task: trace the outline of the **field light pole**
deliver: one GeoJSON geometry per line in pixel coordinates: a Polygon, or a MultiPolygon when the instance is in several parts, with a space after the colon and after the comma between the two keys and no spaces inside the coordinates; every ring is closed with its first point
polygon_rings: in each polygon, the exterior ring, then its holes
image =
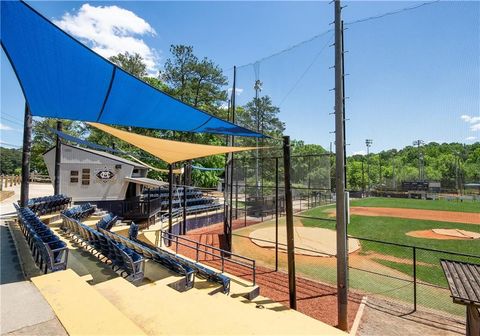
{"type": "Polygon", "coordinates": [[[419,139],[420,140],[415,140],[413,143],[414,146],[417,146],[418,152],[418,159],[419,181],[422,181],[423,179],[423,172],[422,174],[423,166],[423,161],[420,149],[420,146],[424,144],[424,141],[419,139]]]}
{"type": "Polygon", "coordinates": [[[348,250],[346,213],[345,182],[345,155],[344,148],[345,144],[344,133],[344,91],[343,82],[344,76],[343,61],[343,41],[342,37],[343,23],[341,19],[341,0],[335,0],[335,100],[335,124],[336,168],[336,215],[337,275],[337,295],[338,317],[338,326],[341,330],[348,331],[348,250]]]}
{"type": "Polygon", "coordinates": [[[369,171],[370,166],[369,153],[369,149],[373,143],[373,140],[371,139],[366,139],[365,142],[367,150],[367,174],[368,192],[370,192],[370,169],[369,171]]]}
{"type": "Polygon", "coordinates": [[[22,179],[20,195],[20,206],[23,207],[27,206],[29,195],[30,166],[31,149],[32,125],[32,114],[26,101],[25,103],[24,126],[23,136],[22,159],[22,179]]]}

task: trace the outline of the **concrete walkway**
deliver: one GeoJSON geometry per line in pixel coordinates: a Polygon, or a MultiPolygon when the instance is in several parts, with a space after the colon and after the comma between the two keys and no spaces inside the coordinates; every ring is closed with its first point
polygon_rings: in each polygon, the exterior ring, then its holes
{"type": "MultiPolygon", "coordinates": [[[[29,281],[25,279],[17,253],[17,249],[6,219],[14,210],[12,203],[18,199],[19,191],[19,186],[11,188],[15,190],[15,195],[7,199],[0,203],[0,323],[0,335],[68,335],[56,317],[51,308],[35,286],[29,281]]],[[[34,197],[44,195],[52,194],[53,192],[51,185],[38,185],[34,184],[30,193],[34,197]]]]}

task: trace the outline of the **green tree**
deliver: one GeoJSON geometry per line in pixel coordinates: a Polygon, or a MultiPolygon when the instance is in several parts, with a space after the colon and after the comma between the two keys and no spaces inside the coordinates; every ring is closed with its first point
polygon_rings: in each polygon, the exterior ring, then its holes
{"type": "Polygon", "coordinates": [[[124,53],[119,53],[118,55],[109,57],[109,60],[120,67],[124,70],[136,77],[141,79],[147,76],[146,64],[144,62],[142,57],[138,53],[130,54],[128,51],[124,53]]]}
{"type": "Polygon", "coordinates": [[[5,175],[18,174],[19,170],[21,170],[22,156],[22,149],[12,149],[8,148],[0,147],[0,173],[5,175]]]}

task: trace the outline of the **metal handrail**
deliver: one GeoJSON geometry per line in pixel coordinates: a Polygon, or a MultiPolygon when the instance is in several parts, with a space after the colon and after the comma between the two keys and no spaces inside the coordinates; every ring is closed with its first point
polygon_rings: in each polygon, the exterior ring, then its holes
{"type": "Polygon", "coordinates": [[[162,230],[158,230],[160,233],[160,242],[165,239],[176,244],[175,249],[175,253],[178,254],[178,245],[188,247],[195,250],[196,254],[195,262],[199,262],[199,253],[203,253],[215,257],[219,257],[221,260],[221,268],[222,274],[224,271],[224,265],[226,261],[248,268],[252,269],[252,285],[255,286],[256,284],[256,262],[254,259],[239,255],[232,252],[228,251],[212,246],[181,236],[162,230]],[[236,257],[251,263],[249,264],[236,260],[224,257],[226,255],[236,257]],[[189,244],[179,241],[179,239],[195,244],[195,247],[189,244]],[[219,254],[215,254],[207,250],[208,249],[219,252],[219,254]],[[199,249],[200,246],[205,247],[204,251],[199,249]]]}

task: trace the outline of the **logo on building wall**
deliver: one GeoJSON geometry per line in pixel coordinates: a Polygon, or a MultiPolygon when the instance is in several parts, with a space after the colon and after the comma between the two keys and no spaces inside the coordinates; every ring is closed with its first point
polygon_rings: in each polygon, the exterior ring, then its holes
{"type": "Polygon", "coordinates": [[[114,179],[115,175],[112,171],[106,168],[104,169],[98,170],[96,173],[96,177],[103,182],[108,182],[114,179]]]}

